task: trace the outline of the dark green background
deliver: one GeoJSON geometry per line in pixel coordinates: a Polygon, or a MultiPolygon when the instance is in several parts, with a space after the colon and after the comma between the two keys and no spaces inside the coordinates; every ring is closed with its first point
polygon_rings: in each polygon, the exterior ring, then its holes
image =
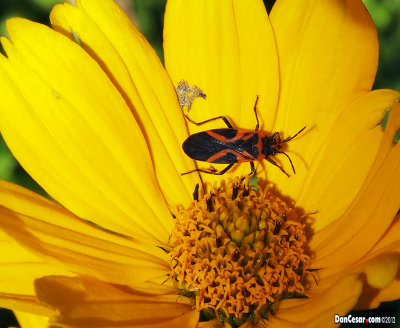
{"type": "MultiPolygon", "coordinates": [[[[380,55],[379,68],[374,88],[388,88],[400,90],[400,0],[364,0],[377,26],[380,40],[380,55]]],[[[130,15],[162,58],[162,33],[163,13],[165,5],[165,0],[125,0],[125,4],[130,9],[130,15]]],[[[18,16],[44,23],[49,24],[49,13],[53,5],[65,1],[47,0],[0,0],[0,35],[6,35],[5,22],[7,18],[18,16]]],[[[13,158],[3,141],[0,138],[0,178],[17,183],[37,192],[44,193],[41,189],[24,171],[13,158]]],[[[389,316],[395,316],[400,324],[400,301],[383,304],[379,309],[359,312],[360,315],[367,316],[371,315],[376,316],[384,315],[389,316]]],[[[0,328],[16,324],[15,319],[6,310],[0,310],[0,328]]],[[[265,0],[266,5],[269,9],[275,1],[265,0]]],[[[332,313],[332,321],[335,319],[332,313]]],[[[386,325],[379,325],[380,328],[386,325]]]]}

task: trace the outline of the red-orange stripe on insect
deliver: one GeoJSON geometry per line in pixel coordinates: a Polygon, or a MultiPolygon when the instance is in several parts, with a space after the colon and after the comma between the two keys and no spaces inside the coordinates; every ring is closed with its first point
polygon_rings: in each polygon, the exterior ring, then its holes
{"type": "Polygon", "coordinates": [[[245,151],[243,151],[243,154],[233,150],[229,149],[225,149],[215,154],[209,158],[208,157],[207,162],[212,163],[220,158],[225,156],[230,153],[236,156],[236,162],[238,163],[243,162],[247,162],[254,161],[254,157],[252,155],[245,151]],[[247,156],[248,158],[245,157],[247,156]]]}
{"type": "Polygon", "coordinates": [[[208,129],[207,133],[214,138],[224,143],[232,143],[239,140],[246,140],[250,138],[254,135],[254,132],[246,130],[237,130],[237,133],[235,137],[230,139],[229,139],[224,136],[214,132],[215,131],[209,130],[208,129]]]}

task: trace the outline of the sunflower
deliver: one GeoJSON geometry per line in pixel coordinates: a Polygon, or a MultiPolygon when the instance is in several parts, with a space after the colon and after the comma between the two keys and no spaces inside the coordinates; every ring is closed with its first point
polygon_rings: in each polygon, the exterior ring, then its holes
{"type": "MultiPolygon", "coordinates": [[[[164,34],[165,68],[140,32],[113,1],[80,0],[76,6],[56,5],[51,14],[53,29],[22,19],[11,19],[7,25],[10,38],[1,40],[7,56],[0,57],[1,104],[0,109],[0,129],[11,151],[28,173],[49,193],[54,202],[8,182],[0,182],[1,244],[8,270],[2,270],[0,306],[38,316],[44,325],[49,318],[52,327],[253,327],[334,326],[334,315],[344,315],[353,308],[366,309],[399,298],[400,221],[397,212],[400,206],[400,114],[399,93],[392,90],[371,90],[377,68],[378,45],[375,27],[361,0],[277,0],[269,16],[261,0],[205,0],[201,1],[167,0],[164,34]],[[181,150],[182,143],[195,132],[224,127],[220,119],[198,126],[193,123],[224,115],[237,129],[246,129],[257,137],[255,111],[266,140],[280,146],[287,156],[268,154],[276,165],[260,160],[250,182],[248,165],[238,164],[223,175],[189,172],[197,169],[194,162],[181,150]],[[292,167],[296,174],[285,175],[292,167]],[[290,140],[305,125],[305,130],[290,140]]],[[[198,163],[200,169],[216,174],[225,167],[204,168],[198,163]]]]}

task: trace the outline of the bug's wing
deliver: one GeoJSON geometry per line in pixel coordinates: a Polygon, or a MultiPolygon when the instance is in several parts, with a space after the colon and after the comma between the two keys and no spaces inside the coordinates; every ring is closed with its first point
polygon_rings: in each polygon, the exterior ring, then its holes
{"type": "MultiPolygon", "coordinates": [[[[203,161],[207,162],[211,157],[222,152],[227,149],[227,144],[222,141],[215,138],[209,134],[205,131],[191,135],[187,138],[183,144],[182,147],[185,153],[191,158],[199,161],[203,161]]],[[[221,161],[212,161],[215,163],[223,163],[228,164],[233,162],[226,162],[226,160],[221,161]]],[[[219,130],[211,130],[218,133],[223,129],[219,130]]]]}

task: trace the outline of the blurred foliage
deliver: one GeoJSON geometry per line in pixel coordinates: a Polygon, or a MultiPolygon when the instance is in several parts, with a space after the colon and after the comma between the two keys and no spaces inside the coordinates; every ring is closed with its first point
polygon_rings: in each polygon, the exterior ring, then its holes
{"type": "MultiPolygon", "coordinates": [[[[374,88],[390,88],[400,90],[400,0],[363,0],[369,10],[374,21],[377,26],[380,42],[380,57],[379,68],[374,88]]],[[[162,34],[163,16],[166,0],[119,0],[133,10],[129,14],[133,20],[153,46],[162,59],[162,34]]],[[[13,17],[22,17],[49,25],[49,13],[54,4],[65,2],[57,0],[0,0],[0,35],[7,35],[5,24],[6,19],[13,17]]],[[[44,194],[43,190],[34,182],[16,162],[8,150],[4,142],[0,139],[0,178],[17,183],[37,192],[44,194]]],[[[370,315],[382,315],[382,309],[390,308],[388,315],[400,314],[400,302],[385,303],[378,309],[370,315]]],[[[5,327],[4,312],[0,312],[0,328],[5,327]]],[[[275,0],[263,0],[269,11],[275,0]]],[[[366,315],[365,311],[360,314],[366,315]]]]}
{"type": "Polygon", "coordinates": [[[162,39],[163,17],[164,10],[165,8],[166,0],[132,0],[135,20],[135,22],[138,26],[147,39],[152,45],[158,54],[160,58],[163,58],[162,51],[162,39]]]}
{"type": "Polygon", "coordinates": [[[13,17],[22,17],[39,22],[49,25],[49,13],[51,9],[56,3],[61,3],[65,1],[55,0],[0,0],[0,35],[7,35],[5,24],[6,19],[13,17]]]}
{"type": "Polygon", "coordinates": [[[400,90],[400,0],[363,0],[368,9],[377,27],[380,43],[380,55],[379,66],[374,89],[388,88],[400,90]]]}

